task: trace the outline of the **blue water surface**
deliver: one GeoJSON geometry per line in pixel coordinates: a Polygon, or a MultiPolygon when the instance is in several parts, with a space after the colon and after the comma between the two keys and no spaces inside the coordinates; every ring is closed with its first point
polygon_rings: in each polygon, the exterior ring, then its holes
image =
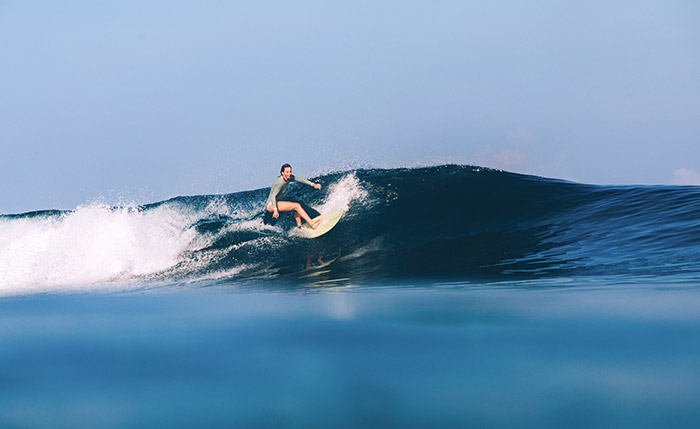
{"type": "Polygon", "coordinates": [[[528,286],[506,284],[483,286],[446,284],[309,290],[289,288],[276,292],[256,287],[228,289],[226,285],[171,293],[153,292],[111,295],[38,296],[0,300],[0,427],[497,427],[697,427],[700,422],[700,320],[698,287],[658,285],[605,285],[589,284],[528,286]]]}

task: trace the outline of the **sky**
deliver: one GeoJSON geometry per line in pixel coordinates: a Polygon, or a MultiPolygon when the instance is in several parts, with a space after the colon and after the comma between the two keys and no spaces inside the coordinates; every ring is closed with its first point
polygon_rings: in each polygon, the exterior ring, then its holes
{"type": "Polygon", "coordinates": [[[406,167],[458,163],[596,184],[700,185],[700,2],[695,0],[515,1],[263,1],[0,1],[0,214],[70,208],[95,203],[118,205],[154,202],[181,195],[218,194],[269,187],[286,161],[300,178],[360,167],[406,167]]]}

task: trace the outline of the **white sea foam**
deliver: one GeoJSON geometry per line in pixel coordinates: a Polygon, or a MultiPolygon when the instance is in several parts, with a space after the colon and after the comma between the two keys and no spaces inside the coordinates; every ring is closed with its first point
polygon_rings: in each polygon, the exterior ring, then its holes
{"type": "Polygon", "coordinates": [[[178,261],[178,256],[190,245],[197,232],[185,227],[192,221],[193,215],[168,205],[144,211],[131,207],[113,209],[102,205],[83,206],[59,216],[39,216],[31,218],[0,219],[0,295],[13,295],[29,293],[89,290],[98,285],[124,283],[132,278],[156,273],[174,266],[178,261]]]}

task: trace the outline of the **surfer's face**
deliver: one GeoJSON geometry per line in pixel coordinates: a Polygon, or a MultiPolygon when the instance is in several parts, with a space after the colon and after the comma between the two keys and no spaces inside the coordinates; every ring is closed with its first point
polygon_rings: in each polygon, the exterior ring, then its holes
{"type": "Polygon", "coordinates": [[[290,167],[286,167],[281,174],[284,180],[286,181],[290,178],[292,174],[292,170],[290,167]]]}

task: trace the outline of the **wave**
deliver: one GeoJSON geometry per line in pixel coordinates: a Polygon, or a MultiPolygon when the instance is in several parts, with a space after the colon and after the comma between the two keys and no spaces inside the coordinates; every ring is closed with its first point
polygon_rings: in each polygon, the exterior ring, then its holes
{"type": "Polygon", "coordinates": [[[462,165],[447,165],[412,169],[361,169],[325,175],[314,179],[324,185],[320,192],[304,185],[292,185],[289,196],[305,202],[320,212],[342,209],[348,212],[329,234],[313,240],[294,237],[292,215],[284,215],[274,227],[263,224],[262,211],[269,188],[228,194],[181,197],[143,206],[115,207],[94,204],[71,211],[49,211],[0,216],[0,295],[141,288],[168,285],[258,282],[317,284],[417,281],[446,282],[490,282],[611,276],[621,281],[639,277],[697,279],[700,272],[700,233],[696,230],[700,213],[700,187],[644,186],[594,186],[462,165]]]}

